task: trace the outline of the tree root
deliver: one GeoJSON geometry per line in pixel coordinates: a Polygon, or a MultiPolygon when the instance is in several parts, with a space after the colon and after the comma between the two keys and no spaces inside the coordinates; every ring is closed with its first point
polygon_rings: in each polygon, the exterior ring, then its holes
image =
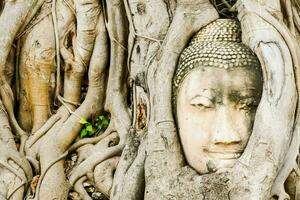
{"type": "MultiPolygon", "coordinates": [[[[287,28],[270,13],[266,9],[266,8],[256,1],[250,0],[242,0],[237,3],[237,9],[239,13],[239,18],[242,24],[243,30],[243,39],[258,56],[264,72],[264,89],[263,96],[268,96],[263,98],[260,104],[261,108],[266,106],[265,100],[268,99],[268,104],[276,102],[276,110],[290,110],[281,121],[284,122],[280,127],[281,131],[279,132],[275,129],[266,131],[265,127],[259,123],[255,122],[252,134],[247,147],[241,159],[248,163],[255,162],[260,164],[254,166],[252,170],[268,168],[268,174],[255,175],[250,177],[247,175],[241,179],[248,181],[250,190],[259,198],[268,198],[270,195],[270,184],[274,183],[271,194],[281,199],[289,198],[284,189],[284,182],[292,170],[299,150],[299,90],[300,86],[299,77],[299,58],[297,54],[298,49],[297,44],[287,28]],[[255,157],[262,154],[254,149],[259,149],[257,144],[261,143],[262,140],[268,140],[268,152],[272,152],[272,161],[259,160],[255,157]],[[272,52],[280,58],[279,63],[273,61],[272,52]],[[261,37],[266,31],[268,29],[268,37],[261,37]],[[272,80],[269,80],[269,73],[272,73],[272,80]],[[274,77],[277,77],[278,81],[274,81],[274,77]],[[279,66],[284,70],[281,73],[279,66]],[[255,191],[259,188],[260,194],[255,191]],[[265,183],[260,183],[263,178],[265,183]],[[285,76],[288,72],[291,76],[285,76]],[[289,104],[285,104],[288,98],[289,104]],[[273,84],[269,82],[275,82],[278,84],[273,84]],[[274,153],[280,151],[282,154],[274,153]],[[275,134],[283,138],[278,138],[275,134]],[[265,136],[263,133],[269,133],[265,136]],[[291,117],[289,113],[293,113],[291,117]],[[295,103],[297,103],[297,109],[295,103]]],[[[274,120],[266,116],[260,108],[256,111],[256,120],[262,121],[266,124],[274,120]]],[[[237,187],[243,184],[240,178],[236,183],[237,187]]],[[[249,170],[240,166],[243,173],[249,170]]],[[[264,110],[271,109],[267,106],[264,110]]],[[[279,115],[283,115],[282,111],[279,115]]],[[[240,195],[236,197],[242,198],[240,195]]]]}
{"type": "Polygon", "coordinates": [[[71,175],[69,181],[72,186],[82,177],[86,175],[88,173],[92,173],[97,165],[109,158],[120,155],[124,147],[124,144],[121,143],[116,146],[110,147],[106,149],[107,150],[101,152],[97,152],[89,157],[78,166],[77,170],[74,170],[71,175]]]}
{"type": "Polygon", "coordinates": [[[18,186],[7,196],[7,200],[8,200],[20,189],[27,184],[25,183],[27,182],[22,182],[18,185],[20,186],[18,186]]]}
{"type": "MultiPolygon", "coordinates": [[[[68,118],[70,114],[68,110],[63,106],[59,108],[58,112],[54,115],[33,135],[27,141],[25,145],[25,152],[27,157],[31,158],[32,161],[35,161],[37,159],[40,146],[46,140],[59,129],[68,118]]],[[[33,163],[33,165],[36,169],[41,170],[33,163]]]]}
{"type": "Polygon", "coordinates": [[[53,127],[54,124],[61,119],[61,115],[58,113],[50,117],[44,125],[34,133],[33,132],[33,137],[29,139],[26,143],[27,148],[29,148],[33,146],[41,137],[45,135],[50,128],[53,127]]]}
{"type": "Polygon", "coordinates": [[[92,199],[86,191],[83,186],[83,184],[87,179],[87,177],[85,176],[81,178],[75,183],[74,188],[74,190],[79,194],[82,200],[92,200],[92,199]]]}
{"type": "Polygon", "coordinates": [[[125,9],[123,4],[121,0],[112,0],[104,2],[106,6],[104,10],[106,15],[105,21],[108,34],[111,40],[110,42],[111,48],[111,58],[110,63],[107,92],[106,93],[105,110],[109,111],[111,115],[111,121],[120,137],[120,141],[125,142],[127,136],[130,128],[131,122],[131,115],[130,117],[127,101],[127,92],[126,81],[128,70],[127,72],[126,63],[127,51],[126,51],[128,35],[128,30],[126,29],[128,25],[127,19],[125,13],[125,9]],[[108,10],[114,12],[107,12],[108,10]]]}
{"type": "Polygon", "coordinates": [[[109,198],[111,189],[112,188],[114,173],[115,170],[119,161],[120,157],[113,157],[111,158],[106,160],[95,167],[93,181],[97,190],[103,194],[108,198],[109,198]]]}
{"type": "Polygon", "coordinates": [[[131,130],[129,137],[128,142],[122,153],[118,166],[114,175],[114,179],[112,187],[110,194],[110,199],[113,200],[130,199],[134,200],[143,199],[144,195],[145,186],[144,167],[146,155],[146,148],[147,140],[145,140],[145,133],[136,133],[131,130]]]}
{"type": "MultiPolygon", "coordinates": [[[[40,184],[40,198],[46,198],[52,190],[60,191],[55,194],[55,198],[66,198],[67,190],[66,180],[64,176],[60,176],[59,179],[55,179],[56,184],[53,180],[53,174],[59,174],[64,175],[62,162],[55,164],[53,164],[53,160],[67,150],[72,143],[76,138],[82,126],[79,122],[81,118],[89,119],[103,110],[103,105],[105,90],[105,73],[108,60],[108,49],[107,42],[108,42],[102,14],[100,15],[97,23],[97,27],[95,27],[97,36],[93,45],[95,47],[91,57],[89,68],[89,87],[85,99],[82,103],[68,118],[59,128],[56,132],[51,133],[45,142],[43,142],[43,147],[38,149],[40,157],[42,174],[45,174],[45,169],[49,172],[45,175],[43,183],[40,184]],[[50,169],[49,165],[53,165],[50,169]]],[[[78,66],[72,66],[71,71],[65,72],[64,87],[64,94],[65,98],[73,102],[77,102],[80,98],[81,79],[83,78],[81,72],[76,71],[78,66]]],[[[88,7],[93,5],[86,4],[82,6],[88,7]]],[[[93,12],[93,8],[89,11],[93,12]]]]}
{"type": "MultiPolygon", "coordinates": [[[[13,189],[8,188],[7,196],[9,200],[12,196],[14,199],[18,197],[19,198],[23,190],[26,190],[27,187],[32,178],[32,172],[30,164],[28,162],[17,150],[9,124],[7,115],[1,100],[0,103],[0,119],[1,117],[0,124],[0,164],[2,168],[6,170],[15,178],[20,180],[20,184],[15,187],[15,184],[13,184],[13,189]]],[[[11,181],[10,179],[6,181],[11,181]]]]}
{"type": "MultiPolygon", "coordinates": [[[[101,160],[99,165],[96,163],[94,167],[95,171],[93,169],[86,171],[85,175],[78,179],[74,184],[74,191],[78,192],[83,199],[88,199],[90,198],[86,193],[82,185],[82,178],[86,177],[93,182],[100,179],[106,182],[98,184],[99,191],[109,197],[109,191],[112,185],[112,181],[113,175],[111,174],[114,170],[117,164],[116,157],[110,158],[108,157],[103,159],[102,163],[101,160]],[[96,172],[97,168],[100,173],[103,177],[96,176],[98,177],[90,176],[96,172]],[[99,171],[99,166],[102,170],[99,171]]],[[[118,140],[118,133],[114,132],[114,128],[112,128],[112,122],[109,128],[101,135],[103,139],[93,146],[87,149],[85,147],[83,150],[79,149],[78,157],[77,162],[82,163],[72,170],[70,177],[70,181],[74,177],[74,173],[79,173],[77,172],[82,170],[82,166],[87,165],[80,162],[85,162],[84,160],[88,159],[92,156],[97,153],[104,153],[112,145],[116,145],[116,140],[118,140]],[[91,151],[94,153],[90,156],[91,151]],[[102,136],[107,135],[106,138],[102,136]],[[83,153],[80,151],[84,151],[83,153]]],[[[80,147],[84,144],[88,144],[85,142],[92,140],[87,140],[82,143],[75,143],[72,149],[75,147],[80,147]]],[[[96,139],[99,140],[99,138],[96,139]]]]}
{"type": "Polygon", "coordinates": [[[1,152],[0,155],[1,161],[3,166],[7,167],[12,170],[12,173],[16,173],[15,172],[12,168],[5,164],[6,163],[10,160],[11,160],[18,166],[22,169],[25,175],[25,179],[19,172],[15,174],[23,181],[27,182],[31,181],[32,177],[32,171],[30,165],[27,160],[19,155],[19,153],[10,148],[3,149],[5,148],[5,144],[1,144],[2,146],[1,152]]]}
{"type": "Polygon", "coordinates": [[[27,177],[16,169],[10,165],[8,164],[8,160],[6,161],[0,160],[0,165],[1,165],[7,169],[12,173],[15,175],[21,180],[22,184],[24,184],[28,182],[27,179],[27,177]]]}
{"type": "MultiPolygon", "coordinates": [[[[15,187],[11,193],[7,195],[7,199],[9,200],[16,192],[24,186],[25,189],[27,185],[31,180],[29,178],[31,177],[27,177],[24,171],[20,171],[9,164],[9,160],[14,161],[10,159],[5,160],[0,159],[0,165],[2,166],[13,174],[17,177],[19,178],[21,183],[16,187],[15,187]]],[[[16,165],[21,168],[19,169],[25,170],[21,167],[23,166],[16,165]]],[[[12,163],[16,164],[18,163],[14,162],[12,163]]]]}
{"type": "Polygon", "coordinates": [[[272,187],[272,191],[270,197],[274,197],[279,200],[290,200],[290,196],[286,193],[284,186],[284,183],[281,184],[283,185],[278,186],[280,185],[275,186],[277,187],[273,189],[272,187]]]}
{"type": "MultiPolygon", "coordinates": [[[[10,122],[12,127],[14,131],[21,139],[21,145],[23,148],[26,138],[26,134],[19,126],[15,117],[13,108],[14,104],[14,100],[11,88],[5,79],[4,71],[5,63],[7,59],[9,53],[15,37],[22,26],[26,26],[28,22],[26,21],[30,16],[35,15],[36,9],[30,10],[35,6],[38,1],[34,0],[33,1],[27,2],[18,1],[14,2],[6,2],[4,10],[2,11],[0,23],[1,27],[7,31],[0,33],[1,42],[0,47],[1,45],[0,52],[0,77],[1,81],[0,86],[0,92],[3,103],[8,113],[10,122]],[[11,16],[15,16],[12,19],[11,16]]],[[[44,2],[43,1],[38,2],[44,2]]]]}
{"type": "Polygon", "coordinates": [[[81,151],[81,149],[78,149],[78,163],[80,163],[90,156],[92,151],[92,154],[103,151],[109,147],[113,145],[116,145],[119,141],[118,134],[115,132],[111,132],[108,136],[104,138],[95,145],[94,146],[94,147],[90,149],[90,152],[86,152],[85,150],[83,154],[81,151]]]}
{"type": "Polygon", "coordinates": [[[63,106],[62,106],[55,115],[51,116],[48,120],[37,132],[33,133],[33,136],[29,138],[27,142],[26,143],[26,148],[30,148],[41,138],[47,133],[51,131],[52,128],[53,130],[55,126],[60,125],[68,118],[69,114],[68,110],[63,106]]]}
{"type": "Polygon", "coordinates": [[[45,176],[52,166],[63,159],[68,155],[68,151],[66,152],[60,156],[58,158],[48,165],[48,166],[41,175],[36,189],[36,194],[37,200],[39,200],[39,198],[40,188],[45,176]]]}
{"type": "Polygon", "coordinates": [[[12,91],[8,83],[4,83],[3,85],[0,85],[0,92],[1,98],[8,114],[9,119],[11,124],[11,126],[15,134],[19,137],[21,141],[21,146],[20,151],[23,155],[23,148],[27,139],[28,135],[19,125],[15,117],[14,112],[14,100],[12,91]]]}
{"type": "MultiPolygon", "coordinates": [[[[106,4],[108,9],[114,12],[109,12],[106,20],[106,25],[110,38],[112,38],[111,47],[111,58],[108,83],[109,86],[106,94],[108,95],[105,104],[105,109],[111,113],[111,120],[110,125],[115,128],[108,129],[104,135],[108,135],[115,130],[118,134],[120,141],[117,146],[107,148],[95,153],[82,162],[71,174],[69,181],[73,186],[83,177],[93,173],[96,166],[100,163],[114,156],[121,154],[125,144],[130,125],[130,117],[126,100],[127,91],[124,85],[126,70],[126,51],[124,51],[124,46],[126,46],[127,39],[126,24],[126,17],[124,14],[122,4],[120,0],[116,0],[112,1],[107,1],[106,4]]],[[[103,141],[101,140],[99,144],[103,141]]]]}
{"type": "Polygon", "coordinates": [[[298,172],[298,164],[297,166],[295,155],[297,156],[299,153],[299,145],[298,147],[299,141],[299,134],[295,133],[297,135],[294,135],[288,152],[286,156],[285,160],[276,178],[272,187],[271,194],[271,196],[277,196],[279,200],[282,200],[289,199],[289,195],[285,192],[284,184],[288,177],[294,168],[296,173],[298,172]]]}
{"type": "Polygon", "coordinates": [[[294,23],[299,33],[300,31],[300,15],[299,17],[300,13],[298,13],[296,8],[294,7],[293,6],[292,10],[294,18],[294,23]]]}
{"type": "Polygon", "coordinates": [[[39,174],[40,173],[40,169],[39,162],[35,159],[29,156],[26,156],[26,158],[30,163],[33,167],[34,169],[35,174],[39,174]]]}

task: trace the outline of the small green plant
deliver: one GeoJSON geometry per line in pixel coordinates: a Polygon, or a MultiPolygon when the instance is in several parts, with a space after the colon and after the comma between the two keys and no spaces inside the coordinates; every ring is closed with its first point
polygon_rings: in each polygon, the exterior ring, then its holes
{"type": "Polygon", "coordinates": [[[86,119],[82,118],[79,123],[83,125],[83,126],[80,132],[80,138],[89,137],[93,136],[96,132],[103,130],[104,130],[108,127],[109,123],[109,118],[105,117],[104,115],[100,115],[95,119],[93,123],[88,122],[86,119]]]}

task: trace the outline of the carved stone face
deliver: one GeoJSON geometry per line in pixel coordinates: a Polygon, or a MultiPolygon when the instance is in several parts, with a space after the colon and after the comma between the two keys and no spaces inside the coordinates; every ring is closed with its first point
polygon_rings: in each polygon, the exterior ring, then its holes
{"type": "Polygon", "coordinates": [[[262,91],[262,75],[260,70],[249,67],[239,67],[228,70],[222,68],[208,67],[199,67],[188,74],[182,83],[179,89],[177,99],[177,121],[179,129],[179,133],[185,156],[189,165],[195,169],[198,173],[203,174],[211,172],[220,171],[233,166],[242,153],[247,144],[249,138],[251,134],[256,110],[260,100],[262,91]]]}

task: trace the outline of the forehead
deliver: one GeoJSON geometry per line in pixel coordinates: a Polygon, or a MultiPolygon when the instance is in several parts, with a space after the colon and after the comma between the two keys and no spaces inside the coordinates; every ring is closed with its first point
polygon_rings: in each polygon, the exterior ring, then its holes
{"type": "Polygon", "coordinates": [[[261,70],[259,69],[248,67],[238,67],[230,70],[221,68],[209,67],[199,67],[188,74],[182,84],[182,86],[179,90],[179,94],[181,90],[189,96],[198,93],[217,93],[230,90],[236,92],[240,92],[240,93],[252,90],[259,93],[262,89],[262,77],[261,70]]]}

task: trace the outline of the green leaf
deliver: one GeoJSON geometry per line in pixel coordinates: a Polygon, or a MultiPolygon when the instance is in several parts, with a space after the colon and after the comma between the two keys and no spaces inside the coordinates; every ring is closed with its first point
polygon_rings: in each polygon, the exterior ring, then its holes
{"type": "Polygon", "coordinates": [[[103,125],[108,125],[109,124],[109,120],[108,119],[104,119],[102,122],[103,125]]]}
{"type": "Polygon", "coordinates": [[[94,131],[92,125],[91,126],[90,124],[86,126],[86,130],[89,132],[93,132],[94,131]]]}
{"type": "Polygon", "coordinates": [[[85,128],[81,130],[80,133],[80,138],[86,137],[87,135],[87,130],[85,128]]]}
{"type": "Polygon", "coordinates": [[[90,136],[94,135],[95,132],[92,126],[88,126],[87,128],[88,134],[88,136],[90,136]]]}
{"type": "Polygon", "coordinates": [[[106,118],[102,115],[100,116],[99,117],[99,118],[101,121],[105,119],[106,118]]]}
{"type": "Polygon", "coordinates": [[[81,118],[79,122],[81,124],[86,124],[90,122],[86,122],[88,121],[84,118],[81,118]]]}
{"type": "Polygon", "coordinates": [[[102,130],[103,124],[101,124],[103,123],[99,124],[98,129],[102,130]]]}

